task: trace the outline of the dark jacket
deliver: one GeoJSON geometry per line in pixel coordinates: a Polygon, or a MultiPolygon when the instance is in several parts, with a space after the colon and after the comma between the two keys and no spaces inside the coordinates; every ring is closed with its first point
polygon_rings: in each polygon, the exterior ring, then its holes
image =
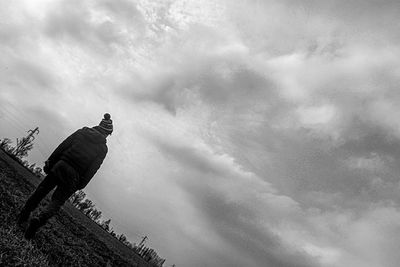
{"type": "MultiPolygon", "coordinates": [[[[106,143],[106,137],[99,132],[95,127],[91,128],[85,127],[78,130],[62,142],[51,155],[48,160],[50,171],[58,161],[63,160],[75,169],[79,175],[78,181],[71,181],[71,184],[76,184],[78,189],[82,189],[88,184],[101,165],[108,151],[106,143]]],[[[68,179],[68,177],[58,177],[61,179],[68,179]]],[[[67,185],[68,181],[62,181],[67,185]]]]}

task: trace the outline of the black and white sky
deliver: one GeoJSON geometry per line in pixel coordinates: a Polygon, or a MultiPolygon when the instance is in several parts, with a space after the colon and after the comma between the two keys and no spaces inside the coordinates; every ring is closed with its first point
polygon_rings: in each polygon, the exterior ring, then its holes
{"type": "Polygon", "coordinates": [[[41,130],[29,160],[41,165],[60,142],[79,127],[97,125],[106,111],[112,115],[115,131],[108,141],[109,153],[101,169],[86,189],[88,195],[111,221],[117,232],[124,233],[132,243],[140,241],[140,236],[149,235],[148,245],[168,260],[165,266],[208,267],[397,267],[400,260],[400,90],[400,1],[388,0],[201,0],[152,1],[148,0],[57,0],[17,1],[0,1],[0,137],[19,138],[38,125],[41,130]]]}

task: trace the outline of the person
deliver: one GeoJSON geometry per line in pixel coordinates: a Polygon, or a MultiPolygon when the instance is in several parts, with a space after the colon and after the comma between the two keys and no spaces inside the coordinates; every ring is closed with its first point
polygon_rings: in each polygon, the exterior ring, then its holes
{"type": "Polygon", "coordinates": [[[41,201],[51,190],[55,188],[48,205],[35,217],[30,220],[24,235],[26,239],[32,239],[35,235],[39,228],[43,226],[48,220],[56,214],[68,198],[75,192],[84,188],[92,178],[100,167],[108,151],[106,143],[106,138],[113,133],[113,124],[110,114],[106,113],[98,126],[90,127],[84,127],[76,131],[62,142],[54,151],[47,160],[43,169],[46,174],[46,176],[26,202],[19,214],[17,218],[17,224],[21,227],[28,222],[31,212],[36,209],[41,201]]]}

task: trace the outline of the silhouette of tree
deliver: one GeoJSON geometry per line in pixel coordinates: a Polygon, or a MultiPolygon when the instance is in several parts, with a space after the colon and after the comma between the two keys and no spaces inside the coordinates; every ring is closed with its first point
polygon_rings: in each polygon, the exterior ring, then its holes
{"type": "Polygon", "coordinates": [[[34,163],[30,165],[29,166],[28,168],[33,172],[36,167],[36,163],[34,163]]]}
{"type": "Polygon", "coordinates": [[[117,237],[121,242],[125,243],[127,240],[126,236],[123,234],[118,235],[117,237]]]}
{"type": "Polygon", "coordinates": [[[85,208],[84,214],[89,217],[91,216],[89,216],[92,211],[93,211],[94,207],[90,207],[86,209],[85,208]]]}
{"type": "Polygon", "coordinates": [[[36,163],[34,163],[28,166],[28,167],[31,172],[35,174],[35,175],[40,177],[42,174],[42,169],[40,167],[36,167],[36,163]]]}
{"type": "Polygon", "coordinates": [[[75,192],[69,199],[70,203],[76,207],[78,207],[78,204],[82,202],[86,196],[86,195],[83,190],[79,190],[75,192]]]}
{"type": "Polygon", "coordinates": [[[42,168],[38,167],[36,167],[33,172],[34,172],[35,175],[39,177],[43,175],[42,168]]]}
{"type": "Polygon", "coordinates": [[[17,147],[15,148],[13,148],[12,152],[16,157],[21,159],[27,156],[29,151],[33,148],[33,140],[30,140],[30,141],[24,137],[21,140],[17,139],[17,147]]]}
{"type": "Polygon", "coordinates": [[[78,209],[86,213],[86,210],[93,208],[94,206],[93,202],[89,199],[86,199],[82,202],[81,202],[77,205],[78,209]]]}
{"type": "Polygon", "coordinates": [[[101,217],[102,216],[102,212],[94,208],[93,208],[90,213],[89,216],[93,221],[98,221],[101,217]]]}
{"type": "Polygon", "coordinates": [[[37,127],[33,130],[29,130],[28,132],[29,134],[21,139],[18,139],[17,137],[17,143],[16,147],[12,148],[12,150],[11,152],[18,158],[22,160],[23,158],[27,156],[29,151],[33,148],[33,142],[35,139],[34,134],[40,133],[39,132],[39,128],[37,127]]]}
{"type": "Polygon", "coordinates": [[[29,168],[29,162],[26,160],[21,160],[20,158],[16,158],[19,159],[22,164],[27,168],[29,168]]]}
{"type": "Polygon", "coordinates": [[[103,220],[100,225],[101,225],[102,228],[109,232],[110,230],[110,225],[111,219],[109,219],[105,221],[103,220]]]}
{"type": "Polygon", "coordinates": [[[0,144],[0,148],[1,148],[6,151],[9,152],[11,152],[12,148],[11,145],[12,141],[8,138],[5,138],[1,140],[0,144]]]}

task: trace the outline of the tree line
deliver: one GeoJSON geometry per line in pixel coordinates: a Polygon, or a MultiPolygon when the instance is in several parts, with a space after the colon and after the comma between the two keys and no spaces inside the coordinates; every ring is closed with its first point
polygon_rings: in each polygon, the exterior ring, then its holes
{"type": "Polygon", "coordinates": [[[78,190],[69,199],[70,203],[84,214],[91,219],[106,231],[125,245],[131,249],[139,255],[146,261],[158,267],[162,267],[166,259],[161,258],[154,249],[144,246],[144,242],[142,242],[138,245],[135,243],[131,243],[124,234],[117,234],[111,226],[111,219],[101,220],[102,212],[96,208],[94,203],[90,199],[86,197],[86,193],[82,190],[78,190]]]}

